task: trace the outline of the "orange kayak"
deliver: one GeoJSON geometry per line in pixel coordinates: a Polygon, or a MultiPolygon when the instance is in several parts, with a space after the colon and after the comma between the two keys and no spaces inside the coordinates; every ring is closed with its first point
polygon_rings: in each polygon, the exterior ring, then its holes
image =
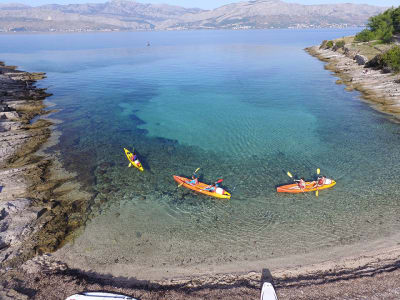
{"type": "Polygon", "coordinates": [[[174,175],[174,180],[178,183],[187,188],[205,195],[222,199],[230,199],[231,195],[231,194],[221,188],[217,188],[213,193],[213,191],[203,190],[211,185],[209,185],[199,182],[198,184],[194,185],[190,184],[191,179],[174,175]]]}
{"type": "Polygon", "coordinates": [[[327,189],[333,187],[336,183],[335,181],[330,179],[326,179],[326,183],[324,185],[316,187],[316,181],[308,182],[306,182],[306,188],[302,189],[300,189],[297,183],[285,185],[278,187],[277,188],[277,192],[286,193],[295,193],[312,192],[318,190],[322,190],[327,189]]]}

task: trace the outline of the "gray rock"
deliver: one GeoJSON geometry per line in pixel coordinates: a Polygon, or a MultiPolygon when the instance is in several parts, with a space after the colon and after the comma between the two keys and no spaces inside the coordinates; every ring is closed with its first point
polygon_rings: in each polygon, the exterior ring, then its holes
{"type": "Polygon", "coordinates": [[[354,60],[360,65],[365,65],[368,61],[368,60],[365,56],[358,54],[356,56],[355,54],[354,60]]]}
{"type": "Polygon", "coordinates": [[[18,113],[15,111],[9,111],[7,112],[0,112],[0,119],[17,120],[19,117],[18,113]]]}
{"type": "Polygon", "coordinates": [[[7,289],[3,287],[0,286],[0,299],[5,300],[28,300],[29,298],[29,297],[18,292],[12,289],[7,289]]]}
{"type": "Polygon", "coordinates": [[[22,244],[25,237],[29,235],[32,231],[31,225],[37,217],[38,208],[30,207],[30,199],[19,198],[12,201],[0,202],[1,219],[0,222],[0,248],[4,251],[0,251],[0,262],[15,256],[18,249],[22,244]]]}

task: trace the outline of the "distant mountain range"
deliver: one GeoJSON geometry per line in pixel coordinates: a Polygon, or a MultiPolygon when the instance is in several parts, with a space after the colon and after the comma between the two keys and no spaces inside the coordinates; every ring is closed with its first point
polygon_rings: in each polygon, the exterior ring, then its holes
{"type": "Polygon", "coordinates": [[[106,3],[94,4],[46,5],[35,7],[19,4],[0,4],[0,32],[66,32],[89,31],[118,31],[141,30],[175,30],[198,29],[237,29],[268,28],[308,28],[331,27],[348,27],[365,25],[369,17],[382,12],[387,8],[367,5],[345,4],[317,5],[303,5],[275,0],[259,0],[229,4],[212,10],[204,10],[196,8],[186,8],[162,4],[143,4],[128,0],[112,0],[106,3]]]}

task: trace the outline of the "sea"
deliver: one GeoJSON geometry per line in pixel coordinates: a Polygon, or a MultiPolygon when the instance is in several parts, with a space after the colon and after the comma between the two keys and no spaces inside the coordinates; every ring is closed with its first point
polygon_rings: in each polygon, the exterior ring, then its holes
{"type": "Polygon", "coordinates": [[[66,169],[74,173],[84,189],[94,194],[85,225],[64,247],[71,257],[94,270],[115,272],[119,265],[131,266],[130,272],[139,278],[153,278],[178,274],[227,270],[244,271],[247,266],[268,267],[273,260],[283,267],[287,258],[294,256],[300,265],[303,257],[318,257],[323,261],[330,249],[351,247],[368,248],[369,243],[392,236],[400,230],[400,207],[398,181],[400,170],[400,126],[359,98],[360,93],[347,91],[325,67],[324,63],[306,53],[304,48],[327,40],[355,34],[361,29],[274,30],[221,30],[46,34],[4,34],[0,36],[0,59],[23,70],[47,73],[47,78],[37,83],[54,95],[45,101],[54,112],[49,116],[60,121],[53,127],[60,135],[58,144],[45,151],[56,153],[66,169]],[[319,197],[312,193],[294,195],[277,193],[276,186],[292,183],[287,171],[297,178],[315,179],[318,167],[324,175],[337,181],[336,187],[319,192],[319,197]],[[175,183],[172,175],[190,177],[197,168],[200,182],[211,183],[223,178],[222,187],[232,194],[231,200],[222,200],[194,193],[175,183]],[[123,147],[136,152],[145,170],[129,168],[123,147]]]}

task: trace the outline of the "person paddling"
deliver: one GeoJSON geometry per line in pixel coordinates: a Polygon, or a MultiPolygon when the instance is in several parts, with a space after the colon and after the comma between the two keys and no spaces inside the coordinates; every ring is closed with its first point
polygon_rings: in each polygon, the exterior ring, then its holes
{"type": "Polygon", "coordinates": [[[130,157],[131,159],[136,165],[140,167],[141,165],[139,160],[138,159],[136,154],[131,153],[130,157]]]}
{"type": "Polygon", "coordinates": [[[319,176],[314,186],[315,187],[317,187],[322,186],[326,184],[326,176],[319,176]]]}
{"type": "Polygon", "coordinates": [[[306,183],[304,179],[305,178],[300,178],[300,180],[295,180],[293,181],[297,182],[298,186],[301,190],[304,190],[306,187],[306,183]]]}
{"type": "Polygon", "coordinates": [[[198,178],[196,173],[193,173],[192,178],[192,180],[188,182],[188,184],[195,185],[199,184],[198,183],[198,178]]]}
{"type": "Polygon", "coordinates": [[[212,192],[216,192],[217,188],[219,188],[219,184],[223,181],[223,179],[219,179],[219,180],[214,183],[215,184],[210,185],[203,189],[204,190],[212,192]]]}

